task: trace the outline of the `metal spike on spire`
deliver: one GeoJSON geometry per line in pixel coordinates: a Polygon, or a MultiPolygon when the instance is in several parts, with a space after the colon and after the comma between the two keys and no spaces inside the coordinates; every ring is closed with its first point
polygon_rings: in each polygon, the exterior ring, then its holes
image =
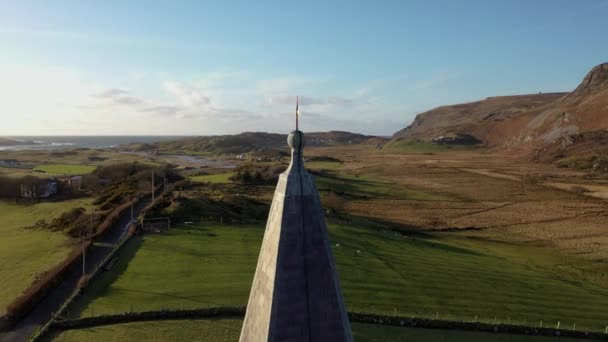
{"type": "Polygon", "coordinates": [[[300,113],[299,106],[299,96],[296,96],[296,129],[294,130],[298,131],[298,126],[300,113]]]}

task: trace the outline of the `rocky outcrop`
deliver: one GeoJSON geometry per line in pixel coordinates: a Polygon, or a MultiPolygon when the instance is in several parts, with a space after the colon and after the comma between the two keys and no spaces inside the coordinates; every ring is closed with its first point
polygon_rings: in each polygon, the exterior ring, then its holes
{"type": "Polygon", "coordinates": [[[580,85],[572,92],[564,98],[564,102],[575,101],[582,97],[608,89],[608,63],[604,63],[594,67],[584,78],[580,85]]]}

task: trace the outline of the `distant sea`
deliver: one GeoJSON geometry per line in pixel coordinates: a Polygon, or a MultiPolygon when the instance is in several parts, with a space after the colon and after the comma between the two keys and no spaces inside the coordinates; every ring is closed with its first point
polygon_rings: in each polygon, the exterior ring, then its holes
{"type": "Polygon", "coordinates": [[[0,140],[0,151],[5,150],[53,150],[83,148],[89,148],[93,149],[110,148],[125,144],[136,143],[149,143],[153,142],[174,140],[189,137],[187,136],[8,136],[4,138],[25,143],[23,144],[8,146],[2,146],[0,140]]]}

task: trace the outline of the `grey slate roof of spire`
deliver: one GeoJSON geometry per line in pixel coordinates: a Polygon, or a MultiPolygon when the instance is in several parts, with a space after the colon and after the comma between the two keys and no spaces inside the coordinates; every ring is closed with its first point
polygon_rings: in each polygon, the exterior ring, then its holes
{"type": "Polygon", "coordinates": [[[352,335],[335,265],[319,195],[316,189],[313,177],[306,171],[302,157],[304,138],[302,131],[292,131],[287,139],[292,151],[292,159],[288,168],[279,178],[272,203],[255,274],[251,289],[247,310],[240,338],[240,342],[275,341],[299,341],[303,342],[320,341],[353,341],[352,335]]]}

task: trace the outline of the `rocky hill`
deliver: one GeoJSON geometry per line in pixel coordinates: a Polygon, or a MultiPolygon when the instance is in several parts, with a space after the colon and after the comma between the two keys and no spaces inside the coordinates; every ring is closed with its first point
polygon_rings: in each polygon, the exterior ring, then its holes
{"type": "Polygon", "coordinates": [[[527,122],[520,132],[510,141],[508,145],[527,145],[535,147],[546,145],[566,136],[586,132],[608,129],[608,62],[594,67],[585,77],[579,86],[572,92],[553,103],[542,111],[526,113],[527,122]]]}
{"type": "Polygon", "coordinates": [[[545,107],[563,97],[567,93],[551,93],[547,94],[521,95],[517,96],[502,96],[492,97],[479,101],[461,104],[442,106],[417,115],[412,124],[394,134],[393,138],[409,140],[453,140],[457,143],[463,142],[478,143],[489,145],[500,144],[505,138],[504,134],[500,134],[496,128],[506,121],[512,121],[523,113],[545,107]]]}
{"type": "Polygon", "coordinates": [[[480,101],[439,107],[418,115],[410,126],[395,133],[392,140],[419,140],[461,144],[472,144],[476,143],[489,147],[499,148],[523,154],[529,154],[540,160],[556,160],[566,158],[578,153],[583,153],[588,156],[602,152],[608,127],[608,62],[593,68],[584,78],[579,86],[571,93],[555,93],[492,97],[480,101]],[[548,157],[541,157],[544,152],[548,157]]]}
{"type": "MultiPolygon", "coordinates": [[[[218,155],[223,154],[239,154],[251,152],[270,150],[287,150],[287,134],[281,134],[261,132],[245,132],[234,135],[207,136],[144,144],[132,144],[121,147],[122,150],[143,151],[157,151],[163,153],[177,153],[214,154],[218,155]]],[[[306,147],[333,146],[338,145],[367,143],[372,144],[378,137],[340,131],[332,131],[328,132],[305,132],[306,147]]]]}

